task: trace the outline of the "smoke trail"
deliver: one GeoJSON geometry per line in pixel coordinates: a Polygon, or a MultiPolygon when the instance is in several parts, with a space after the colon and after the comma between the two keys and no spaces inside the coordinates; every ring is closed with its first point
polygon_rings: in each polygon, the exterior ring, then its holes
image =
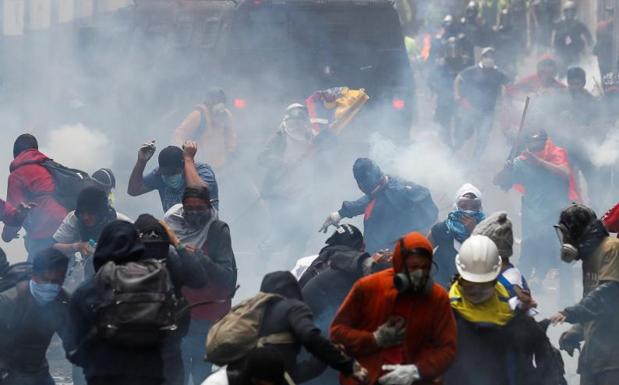
{"type": "Polygon", "coordinates": [[[69,167],[79,168],[90,172],[102,167],[111,167],[114,158],[112,151],[113,147],[109,139],[103,132],[89,128],[80,123],[73,125],[64,125],[49,132],[47,140],[43,141],[44,145],[43,152],[57,161],[69,167]]]}

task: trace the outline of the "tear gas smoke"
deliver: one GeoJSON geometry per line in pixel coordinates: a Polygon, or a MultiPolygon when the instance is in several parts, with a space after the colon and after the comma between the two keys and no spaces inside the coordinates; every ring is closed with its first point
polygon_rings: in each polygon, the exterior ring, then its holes
{"type": "Polygon", "coordinates": [[[73,125],[64,125],[56,129],[51,130],[45,139],[41,140],[42,146],[42,151],[50,157],[62,164],[72,167],[83,169],[84,171],[91,172],[99,168],[106,167],[111,167],[114,158],[113,149],[110,140],[103,132],[89,128],[80,123],[73,125]]]}

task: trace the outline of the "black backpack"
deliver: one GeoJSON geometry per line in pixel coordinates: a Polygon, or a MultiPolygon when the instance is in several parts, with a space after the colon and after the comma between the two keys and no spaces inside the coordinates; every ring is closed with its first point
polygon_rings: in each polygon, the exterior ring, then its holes
{"type": "Polygon", "coordinates": [[[51,175],[55,186],[54,197],[58,203],[70,211],[75,210],[78,196],[83,189],[98,184],[86,172],[79,170],[69,168],[50,159],[40,163],[51,175]]]}
{"type": "Polygon", "coordinates": [[[164,262],[153,259],[146,259],[141,261],[118,264],[109,261],[96,273],[95,282],[102,302],[97,308],[96,332],[99,337],[114,345],[132,349],[149,348],[160,346],[164,339],[173,331],[177,329],[177,319],[176,315],[179,305],[170,276],[164,262]]]}
{"type": "Polygon", "coordinates": [[[18,283],[22,281],[29,280],[32,276],[32,264],[27,262],[22,262],[11,265],[8,270],[4,275],[0,276],[0,293],[6,291],[15,287],[18,283]]]}

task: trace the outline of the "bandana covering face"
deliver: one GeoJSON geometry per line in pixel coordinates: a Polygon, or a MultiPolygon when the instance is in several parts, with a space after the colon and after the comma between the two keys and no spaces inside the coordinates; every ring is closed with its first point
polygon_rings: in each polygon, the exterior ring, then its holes
{"type": "Polygon", "coordinates": [[[462,221],[462,218],[465,216],[473,217],[478,224],[485,219],[485,215],[482,211],[478,211],[462,210],[458,209],[449,213],[446,221],[446,225],[450,233],[453,234],[455,239],[461,243],[470,237],[471,233],[467,230],[462,221]]]}

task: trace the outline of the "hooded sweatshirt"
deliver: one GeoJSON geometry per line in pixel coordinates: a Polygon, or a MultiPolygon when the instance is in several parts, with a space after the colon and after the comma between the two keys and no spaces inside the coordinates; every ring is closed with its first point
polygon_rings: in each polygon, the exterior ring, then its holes
{"type": "Polygon", "coordinates": [[[7,202],[15,207],[24,202],[32,202],[37,204],[31,211],[23,224],[29,239],[40,239],[51,238],[67,214],[67,210],[57,202],[53,195],[56,189],[50,172],[40,164],[49,158],[37,150],[32,149],[21,152],[11,163],[8,181],[7,202]]]}
{"type": "MultiPolygon", "coordinates": [[[[456,350],[456,327],[447,292],[437,284],[430,283],[424,293],[417,294],[407,293],[398,293],[394,286],[394,275],[404,270],[404,262],[398,241],[395,247],[393,258],[393,267],[360,279],[353,287],[337,313],[330,329],[332,341],[345,347],[347,352],[359,361],[369,372],[369,384],[374,384],[383,373],[381,367],[387,363],[386,356],[393,348],[382,348],[377,345],[373,333],[395,313],[396,306],[400,309],[408,309],[408,316],[404,316],[406,323],[406,333],[405,342],[401,347],[403,351],[403,361],[399,364],[416,364],[423,380],[418,384],[429,383],[441,377],[455,358],[456,350]]],[[[418,233],[410,233],[404,239],[405,248],[409,249],[421,247],[432,253],[432,246],[424,236],[418,233]]],[[[356,381],[345,378],[340,382],[344,385],[353,385],[356,381]]]]}
{"type": "MultiPolygon", "coordinates": [[[[96,311],[97,305],[101,303],[101,298],[93,277],[85,281],[74,293],[70,303],[70,329],[72,333],[71,338],[68,344],[68,357],[71,362],[83,368],[86,378],[114,376],[120,376],[126,378],[146,377],[156,379],[163,378],[163,363],[160,349],[131,349],[113,345],[98,337],[86,338],[96,323],[97,316],[96,311]]],[[[96,272],[107,262],[123,263],[143,259],[144,246],[140,239],[136,230],[131,223],[122,221],[113,221],[105,227],[100,237],[93,259],[96,272]]]]}
{"type": "Polygon", "coordinates": [[[326,338],[322,335],[320,330],[314,323],[312,313],[308,306],[304,303],[299,285],[292,273],[285,271],[280,271],[267,274],[264,278],[260,290],[261,292],[278,294],[285,298],[284,300],[273,302],[266,309],[259,336],[265,336],[276,333],[289,332],[293,334],[296,342],[292,344],[280,344],[272,346],[279,350],[285,361],[286,370],[297,384],[318,376],[324,368],[323,363],[327,364],[334,369],[348,374],[352,373],[353,360],[342,353],[326,338]],[[297,363],[297,357],[302,345],[311,355],[321,361],[311,360],[297,363]]]}

